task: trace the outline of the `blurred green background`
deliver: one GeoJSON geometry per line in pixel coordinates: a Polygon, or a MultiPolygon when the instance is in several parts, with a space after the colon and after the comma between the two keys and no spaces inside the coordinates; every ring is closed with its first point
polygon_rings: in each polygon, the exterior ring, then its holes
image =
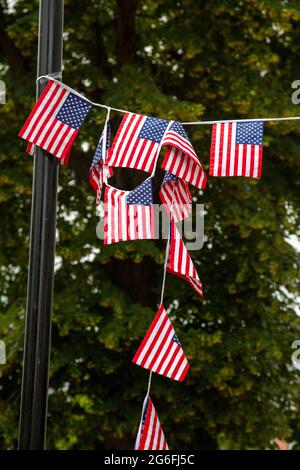
{"type": "MultiPolygon", "coordinates": [[[[152,397],[171,449],[272,449],[275,436],[282,436],[300,450],[299,398],[300,390],[300,371],[292,367],[292,341],[300,339],[299,296],[299,253],[297,247],[300,189],[299,121],[266,123],[262,180],[258,181],[242,178],[210,178],[204,194],[193,188],[194,201],[206,204],[205,231],[207,240],[202,250],[191,254],[204,285],[205,299],[203,304],[185,281],[167,276],[165,306],[171,309],[175,327],[192,368],[183,384],[159,376],[153,378],[152,397]]],[[[65,0],[64,81],[93,100],[151,115],[185,121],[299,115],[299,108],[291,103],[292,82],[300,77],[300,2],[285,0],[198,0],[116,0],[65,0]]],[[[88,183],[88,170],[105,118],[101,110],[94,108],[73,147],[69,167],[60,169],[60,180],[48,426],[48,449],[129,449],[133,446],[148,378],[146,370],[131,364],[131,360],[152,319],[159,300],[165,242],[144,241],[106,246],[96,236],[95,196],[88,183]]],[[[17,439],[26,292],[32,176],[32,159],[25,154],[25,145],[17,135],[35,100],[38,1],[0,1],[0,78],[7,86],[7,101],[0,109],[0,337],[7,344],[7,365],[0,365],[0,449],[16,448],[17,439]]],[[[206,172],[209,168],[210,125],[186,128],[206,172]]],[[[131,188],[139,177],[132,171],[118,171],[114,182],[121,187],[131,188]]],[[[112,116],[115,129],[121,116],[112,116]]]]}

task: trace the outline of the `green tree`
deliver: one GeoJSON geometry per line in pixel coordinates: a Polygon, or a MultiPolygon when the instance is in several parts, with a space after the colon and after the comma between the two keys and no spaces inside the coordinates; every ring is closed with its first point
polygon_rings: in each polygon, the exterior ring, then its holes
{"type": "MultiPolygon", "coordinates": [[[[171,309],[176,330],[192,365],[185,383],[179,384],[158,376],[153,377],[152,396],[171,449],[221,448],[238,449],[268,449],[277,435],[296,441],[299,448],[299,373],[291,368],[291,342],[300,335],[295,303],[299,289],[299,255],[290,242],[291,235],[298,235],[300,170],[299,157],[299,123],[269,122],[265,129],[263,177],[261,181],[239,178],[209,178],[206,192],[192,190],[195,201],[204,203],[207,211],[205,222],[206,243],[201,251],[191,253],[206,291],[203,304],[184,281],[167,276],[165,305],[171,309]]],[[[208,1],[172,0],[88,0],[65,0],[64,81],[94,100],[142,113],[185,121],[205,119],[285,116],[299,114],[291,101],[291,82],[299,77],[300,49],[299,33],[300,9],[298,2],[287,0],[208,1]]],[[[148,376],[146,371],[131,364],[131,359],[151,320],[159,300],[164,252],[163,242],[136,242],[104,246],[97,238],[94,194],[88,183],[88,169],[105,117],[103,112],[97,109],[92,112],[73,149],[69,167],[60,170],[60,182],[48,430],[48,449],[132,449],[148,376]],[[82,142],[89,145],[83,152],[82,142]]],[[[38,1],[19,0],[12,9],[5,0],[0,0],[0,77],[7,85],[7,104],[0,107],[0,247],[0,335],[7,343],[8,361],[0,370],[0,448],[15,448],[17,437],[25,306],[31,196],[32,162],[17,134],[35,99],[38,1]]],[[[187,128],[205,170],[209,167],[210,125],[187,128]]],[[[121,169],[112,180],[117,186],[130,188],[145,176],[121,169]]],[[[113,117],[114,129],[119,124],[120,114],[113,117]]]]}

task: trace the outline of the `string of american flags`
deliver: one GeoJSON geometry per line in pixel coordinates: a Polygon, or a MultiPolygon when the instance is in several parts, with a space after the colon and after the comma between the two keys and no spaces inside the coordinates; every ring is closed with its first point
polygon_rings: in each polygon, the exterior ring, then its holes
{"type": "Polygon", "coordinates": [[[143,404],[135,445],[137,450],[168,450],[168,445],[150,395],[152,373],[158,374],[180,382],[184,380],[190,367],[169,315],[163,304],[166,273],[180,277],[192,287],[198,296],[203,297],[203,290],[201,281],[176,224],[189,216],[192,210],[192,199],[189,184],[203,190],[206,186],[207,177],[183,125],[212,124],[209,176],[216,177],[242,176],[260,179],[262,171],[264,121],[300,119],[300,117],[213,121],[185,123],[137,114],[93,102],[61,82],[47,75],[48,82],[21,129],[19,136],[28,142],[26,152],[34,156],[37,146],[57,158],[62,165],[67,165],[73,143],[93,106],[107,109],[106,121],[98,142],[89,172],[89,181],[96,194],[96,203],[99,204],[104,188],[104,245],[131,240],[154,239],[153,179],[157,168],[159,155],[163,146],[166,150],[161,166],[165,174],[158,194],[169,218],[170,224],[169,237],[166,252],[161,298],[159,308],[132,360],[133,363],[149,371],[148,389],[143,404]],[[125,191],[114,187],[108,182],[116,167],[140,170],[150,175],[132,191],[125,191]],[[111,145],[110,110],[121,112],[124,116],[111,145]]]}

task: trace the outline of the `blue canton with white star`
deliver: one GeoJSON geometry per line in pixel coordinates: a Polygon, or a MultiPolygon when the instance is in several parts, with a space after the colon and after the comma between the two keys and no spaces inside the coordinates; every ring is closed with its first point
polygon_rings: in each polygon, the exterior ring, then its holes
{"type": "Polygon", "coordinates": [[[256,121],[252,122],[238,122],[236,130],[236,144],[260,145],[261,147],[263,144],[263,139],[264,125],[263,121],[256,121]]]}
{"type": "Polygon", "coordinates": [[[174,342],[180,346],[181,346],[181,345],[178,338],[176,334],[175,333],[172,339],[174,342]]]}
{"type": "Polygon", "coordinates": [[[67,98],[59,112],[56,118],[63,123],[70,126],[74,129],[79,130],[92,106],[92,104],[80,97],[70,92],[67,98]]]}
{"type": "Polygon", "coordinates": [[[147,117],[142,127],[138,136],[140,138],[146,139],[157,143],[160,143],[164,135],[166,129],[169,123],[169,121],[167,120],[156,118],[151,117],[147,117]]]}
{"type": "MultiPolygon", "coordinates": [[[[102,163],[103,161],[102,149],[103,147],[103,139],[104,137],[102,132],[102,134],[98,144],[91,166],[93,167],[97,165],[97,163],[102,163]]],[[[110,146],[110,127],[109,122],[107,126],[106,143],[106,149],[107,151],[110,146]]]]}
{"type": "Polygon", "coordinates": [[[171,125],[170,130],[176,133],[183,138],[189,141],[189,139],[181,123],[177,121],[176,121],[171,125]]]}
{"type": "Polygon", "coordinates": [[[149,179],[143,182],[143,183],[133,190],[129,192],[129,193],[126,197],[126,202],[128,205],[132,205],[136,204],[141,205],[145,205],[149,206],[153,203],[152,190],[152,179],[149,179]]]}
{"type": "Polygon", "coordinates": [[[168,172],[167,171],[163,179],[161,186],[165,185],[167,182],[172,181],[178,181],[179,178],[176,176],[168,172]]]}

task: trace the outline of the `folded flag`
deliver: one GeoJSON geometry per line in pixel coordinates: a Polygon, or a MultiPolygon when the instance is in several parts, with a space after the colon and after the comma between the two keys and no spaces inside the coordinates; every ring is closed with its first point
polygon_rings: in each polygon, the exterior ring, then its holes
{"type": "Polygon", "coordinates": [[[242,122],[234,122],[220,122],[213,125],[210,155],[210,176],[242,176],[251,177],[259,179],[261,177],[262,167],[263,141],[264,124],[263,121],[242,122]]]}
{"type": "Polygon", "coordinates": [[[167,272],[183,278],[189,283],[200,296],[203,296],[202,284],[199,278],[196,270],[182,239],[173,219],[171,222],[170,239],[170,244],[169,255],[167,265],[167,272]]]}
{"type": "Polygon", "coordinates": [[[200,189],[204,189],[206,185],[207,177],[189,139],[181,123],[176,121],[175,120],[165,134],[162,145],[167,145],[168,147],[167,151],[162,164],[164,170],[193,185],[200,189]]]}
{"type": "Polygon", "coordinates": [[[104,206],[104,244],[110,244],[127,240],[148,239],[155,239],[154,220],[154,215],[152,189],[152,179],[149,178],[132,191],[125,191],[117,189],[107,185],[105,189],[104,206]]]}
{"type": "Polygon", "coordinates": [[[91,185],[97,194],[97,205],[100,201],[103,184],[105,180],[112,176],[113,172],[112,168],[107,166],[104,162],[106,161],[106,154],[110,146],[110,125],[108,121],[106,128],[104,128],[99,141],[97,147],[90,169],[89,176],[89,181],[91,185]],[[105,152],[104,158],[102,157],[105,152]]]}
{"type": "Polygon", "coordinates": [[[120,125],[109,153],[107,162],[109,166],[132,168],[142,170],[151,173],[157,160],[159,151],[163,137],[170,121],[131,113],[126,113],[120,125]]]}
{"type": "Polygon", "coordinates": [[[130,113],[126,113],[120,125],[108,157],[108,165],[113,166],[140,169],[147,172],[152,173],[158,158],[160,149],[164,145],[168,146],[167,152],[163,161],[162,168],[187,182],[191,183],[199,188],[205,188],[206,182],[206,176],[204,171],[181,123],[167,120],[130,113]]]}
{"type": "Polygon", "coordinates": [[[36,103],[19,134],[19,136],[31,143],[35,144],[62,160],[69,153],[74,140],[77,135],[79,130],[91,108],[92,104],[81,96],[70,91],[62,85],[49,79],[49,82],[36,103]]]}
{"type": "Polygon", "coordinates": [[[162,182],[159,194],[162,202],[167,212],[170,216],[172,218],[177,222],[183,220],[189,216],[192,210],[191,201],[192,203],[192,197],[187,183],[175,176],[169,173],[166,173],[162,182]]]}
{"type": "Polygon", "coordinates": [[[183,381],[189,369],[189,364],[174,329],[170,319],[162,304],[160,307],[132,361],[134,363],[151,371],[165,376],[174,380],[183,381]]]}
{"type": "Polygon", "coordinates": [[[158,416],[152,402],[151,398],[147,396],[144,403],[142,421],[140,424],[137,435],[135,446],[135,450],[169,450],[158,416]]]}

